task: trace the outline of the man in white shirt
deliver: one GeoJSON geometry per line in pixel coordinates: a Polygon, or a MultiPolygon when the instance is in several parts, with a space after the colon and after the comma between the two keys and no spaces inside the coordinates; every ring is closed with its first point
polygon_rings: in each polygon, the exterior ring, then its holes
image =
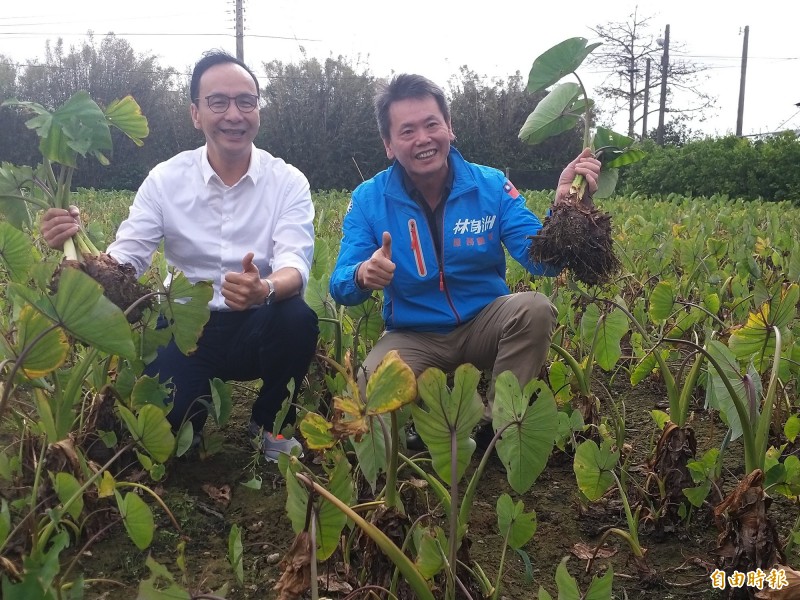
{"type": "MultiPolygon", "coordinates": [[[[131,263],[140,276],[147,268],[162,239],[167,262],[184,273],[190,281],[211,280],[214,289],[209,320],[193,355],[185,356],[173,342],[159,349],[157,358],[145,368],[145,373],[173,383],[173,405],[168,417],[176,431],[187,418],[200,433],[208,414],[197,398],[210,398],[210,378],[249,380],[261,378],[264,383],[253,406],[249,430],[252,438],[258,438],[266,459],[272,461],[301,443],[270,431],[286,392],[290,378],[298,391],[316,349],[318,330],[316,314],[303,302],[302,291],[307,282],[313,254],[313,208],[308,181],[300,171],[252,144],[260,126],[258,81],[252,71],[235,57],[220,51],[208,52],[195,66],[191,81],[191,116],[195,127],[204,133],[206,146],[182,153],[154,167],[139,189],[126,219],[106,252],[120,263],[131,263]]],[[[78,229],[77,210],[48,209],[42,220],[42,233],[49,246],[60,248],[78,229]]]]}

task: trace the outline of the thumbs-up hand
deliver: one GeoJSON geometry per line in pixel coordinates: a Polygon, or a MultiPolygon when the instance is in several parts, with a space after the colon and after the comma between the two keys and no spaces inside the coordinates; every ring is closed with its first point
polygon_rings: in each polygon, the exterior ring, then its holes
{"type": "Polygon", "coordinates": [[[357,274],[357,281],[359,286],[364,289],[376,290],[380,290],[391,283],[396,266],[391,259],[392,252],[391,247],[392,240],[391,235],[387,232],[383,232],[382,239],[382,246],[373,253],[369,260],[363,262],[359,267],[357,274]]]}
{"type": "Polygon", "coordinates": [[[252,306],[263,302],[265,295],[264,285],[261,281],[259,269],[253,261],[254,253],[248,252],[242,260],[242,273],[230,271],[226,274],[222,285],[221,292],[228,307],[234,310],[244,310],[252,306]]]}

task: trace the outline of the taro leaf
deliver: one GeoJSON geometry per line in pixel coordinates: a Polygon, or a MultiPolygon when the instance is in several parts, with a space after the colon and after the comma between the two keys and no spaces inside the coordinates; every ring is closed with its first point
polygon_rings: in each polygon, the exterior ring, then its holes
{"type": "Polygon", "coordinates": [[[378,476],[381,472],[385,472],[387,468],[386,439],[384,435],[384,426],[388,432],[390,425],[388,415],[367,416],[368,431],[357,442],[355,438],[351,438],[362,474],[373,492],[377,491],[378,476]]]}
{"type": "Polygon", "coordinates": [[[472,365],[464,364],[456,368],[453,391],[448,390],[445,375],[440,369],[430,368],[421,374],[417,382],[419,394],[426,407],[412,405],[412,413],[415,427],[430,452],[433,467],[439,477],[448,485],[455,483],[451,479],[451,459],[457,462],[456,479],[461,479],[475,450],[476,445],[470,434],[483,415],[483,405],[477,392],[477,388],[480,378],[480,371],[472,365]],[[454,436],[456,443],[456,456],[451,456],[451,440],[454,436]]]}
{"type": "Polygon", "coordinates": [[[580,37],[575,37],[563,41],[552,47],[536,58],[530,71],[526,90],[532,93],[546,88],[560,80],[566,75],[575,71],[592,51],[601,44],[597,43],[587,45],[587,39],[580,37]]]}
{"type": "Polygon", "coordinates": [[[147,137],[149,133],[148,121],[141,111],[141,108],[132,96],[129,95],[123,98],[115,100],[111,102],[105,111],[105,116],[109,123],[120,130],[134,142],[140,148],[143,144],[143,138],[147,137]]]}
{"type": "Polygon", "coordinates": [[[613,471],[619,459],[619,451],[611,451],[610,442],[604,441],[600,447],[592,440],[586,440],[577,447],[573,467],[579,488],[590,501],[594,501],[602,497],[605,493],[615,482],[613,471]]]}
{"type": "Polygon", "coordinates": [[[510,371],[505,371],[498,376],[495,383],[495,398],[493,406],[492,424],[495,431],[505,429],[497,443],[496,450],[507,471],[507,478],[513,490],[521,494],[529,489],[543,470],[551,453],[558,431],[558,412],[552,392],[541,380],[533,380],[521,391],[516,376],[510,371]],[[531,398],[536,398],[535,402],[531,403],[531,398]]]}
{"type": "Polygon", "coordinates": [[[140,582],[137,596],[137,600],[190,600],[191,594],[176,583],[172,574],[168,569],[157,562],[150,555],[146,559],[146,565],[150,571],[151,575],[148,579],[144,579],[140,582]]]}
{"type": "Polygon", "coordinates": [[[23,357],[21,367],[26,377],[33,379],[44,376],[63,365],[69,353],[71,346],[63,329],[54,325],[50,320],[31,306],[26,304],[19,313],[17,324],[18,330],[15,342],[15,353],[17,357],[23,357]]]}
{"type": "Polygon", "coordinates": [[[709,379],[706,395],[706,405],[720,411],[720,416],[731,430],[731,441],[735,440],[742,435],[742,426],[739,416],[729,392],[723,381],[722,377],[726,377],[730,382],[740,401],[744,402],[747,396],[743,379],[736,356],[723,344],[716,340],[710,340],[707,344],[707,351],[717,361],[722,371],[722,375],[709,363],[708,371],[709,379]]]}
{"type": "Polygon", "coordinates": [[[630,377],[631,385],[635,386],[649,376],[658,365],[655,355],[651,352],[644,357],[635,367],[631,372],[630,377]]]}
{"type": "Polygon", "coordinates": [[[358,305],[346,308],[348,314],[353,320],[358,329],[359,338],[371,341],[373,344],[379,338],[384,328],[384,323],[381,312],[381,306],[373,297],[369,297],[366,301],[358,305]]]}
{"type": "Polygon", "coordinates": [[[48,202],[40,197],[44,193],[33,183],[34,171],[30,166],[17,166],[5,162],[0,165],[0,212],[8,223],[17,229],[28,229],[32,224],[31,213],[29,212],[30,204],[34,204],[43,209],[49,206],[48,202]]]}
{"type": "Polygon", "coordinates": [[[608,168],[601,171],[598,180],[598,187],[593,196],[594,198],[601,199],[610,197],[614,193],[619,177],[618,169],[614,169],[608,168]]]}
{"type": "Polygon", "coordinates": [[[399,354],[396,350],[392,350],[384,357],[367,382],[366,391],[367,400],[366,405],[366,415],[376,415],[394,411],[414,401],[417,396],[416,381],[412,369],[401,359],[399,354]]]}
{"type": "Polygon", "coordinates": [[[660,281],[653,289],[649,298],[649,315],[654,323],[662,323],[673,313],[675,301],[675,292],[671,283],[667,281],[660,281]]]}
{"type": "Polygon", "coordinates": [[[169,286],[167,298],[159,305],[169,323],[169,329],[173,335],[177,346],[185,354],[189,354],[197,348],[197,342],[210,315],[208,304],[213,295],[213,288],[210,281],[200,281],[192,285],[183,273],[178,273],[173,277],[169,286]]]}
{"type": "MultiPolygon", "coordinates": [[[[347,516],[331,503],[315,495],[319,508],[317,523],[317,561],[323,561],[330,557],[339,545],[339,537],[347,522],[347,516]]],[[[297,480],[291,467],[282,469],[287,485],[286,510],[296,535],[304,531],[306,525],[308,493],[305,487],[297,480]]],[[[329,475],[328,489],[337,498],[349,506],[353,498],[353,486],[349,463],[345,455],[340,452],[333,455],[334,466],[332,470],[325,468],[329,475]]],[[[279,460],[279,467],[289,464],[286,460],[279,460]]]]}
{"type": "Polygon", "coordinates": [[[639,149],[630,148],[622,152],[607,163],[604,163],[604,168],[614,169],[629,165],[640,161],[646,156],[645,152],[639,149]]]}
{"type": "Polygon", "coordinates": [[[692,505],[697,508],[701,507],[710,492],[712,483],[709,479],[695,487],[685,488],[682,491],[683,493],[692,505]]]}
{"type": "Polygon", "coordinates": [[[600,367],[607,371],[612,370],[622,355],[620,344],[622,339],[629,332],[628,320],[624,313],[616,307],[611,313],[601,314],[596,304],[589,304],[580,322],[580,333],[583,343],[593,347],[595,359],[600,367]]]}
{"type": "Polygon", "coordinates": [[[218,427],[222,428],[228,423],[232,410],[232,395],[233,385],[215,377],[211,382],[210,388],[212,401],[209,413],[218,427]]]}
{"type": "Polygon", "coordinates": [[[503,493],[497,500],[496,509],[498,521],[498,528],[502,537],[507,537],[507,543],[511,548],[518,549],[525,545],[535,534],[537,527],[537,520],[535,510],[526,514],[524,503],[520,500],[515,504],[509,494],[503,493]]]}
{"type": "Polygon", "coordinates": [[[551,595],[541,586],[539,588],[537,599],[538,597],[538,600],[553,600],[551,595]]]}
{"type": "Polygon", "coordinates": [[[448,547],[446,536],[441,527],[432,527],[423,529],[415,528],[414,533],[414,540],[417,551],[416,559],[414,564],[423,576],[429,580],[439,573],[445,567],[445,558],[442,551],[448,547]]]}
{"type": "Polygon", "coordinates": [[[130,393],[131,406],[135,409],[138,409],[149,403],[159,408],[166,413],[170,411],[171,407],[167,401],[171,392],[166,385],[161,383],[157,376],[153,377],[145,375],[141,375],[135,382],[130,393]]]}
{"type": "MultiPolygon", "coordinates": [[[[598,127],[593,137],[593,147],[596,153],[602,149],[609,149],[612,161],[617,159],[627,148],[633,144],[634,140],[630,137],[615,132],[607,128],[602,127],[598,127]]],[[[605,166],[618,166],[607,164],[603,156],[605,151],[599,157],[605,166]]]]}
{"type": "Polygon", "coordinates": [[[796,283],[783,288],[767,302],[761,304],[760,309],[749,314],[746,325],[735,330],[729,340],[729,348],[733,351],[737,358],[742,358],[757,355],[757,366],[762,367],[774,352],[775,336],[773,326],[784,332],[786,327],[792,322],[797,314],[797,306],[800,299],[800,287],[796,283]]]}
{"type": "Polygon", "coordinates": [[[99,350],[133,359],[137,353],[132,340],[130,327],[122,311],[103,295],[102,287],[90,277],[77,269],[67,268],[61,272],[58,291],[54,296],[43,297],[36,291],[18,284],[9,284],[9,288],[49,318],[60,325],[72,335],[99,350]]]}
{"type": "Polygon", "coordinates": [[[784,434],[789,442],[793,444],[800,431],[800,418],[796,415],[791,415],[787,420],[783,427],[784,434]]]}
{"type": "Polygon", "coordinates": [[[321,237],[315,239],[313,256],[310,274],[311,277],[321,281],[327,274],[331,273],[333,269],[331,249],[328,240],[321,237]]]}
{"type": "Polygon", "coordinates": [[[584,597],[583,600],[612,600],[613,572],[613,568],[611,564],[602,577],[594,576],[584,597]]]}
{"type": "Polygon", "coordinates": [[[575,127],[578,123],[581,117],[575,113],[575,104],[581,92],[579,85],[574,83],[565,83],[558,86],[539,102],[532,113],[528,116],[519,133],[519,139],[531,145],[539,143],[551,137],[558,135],[575,127]]]}
{"type": "Polygon", "coordinates": [[[83,494],[76,494],[80,489],[81,485],[75,477],[70,473],[62,471],[56,473],[53,481],[57,496],[67,512],[73,519],[77,523],[84,506],[83,494]],[[74,499],[68,506],[67,502],[74,497],[74,499]]]}
{"type": "Polygon", "coordinates": [[[40,258],[29,237],[3,220],[0,224],[0,265],[7,275],[6,279],[18,283],[25,283],[28,279],[31,268],[40,258]]]}
{"type": "Polygon", "coordinates": [[[63,530],[53,537],[46,551],[41,548],[24,559],[24,570],[19,583],[12,583],[4,573],[2,577],[2,587],[0,591],[0,598],[7,600],[56,600],[56,595],[52,587],[54,579],[62,571],[59,562],[59,554],[69,543],[70,539],[68,531],[63,530]]]}
{"type": "Polygon", "coordinates": [[[186,420],[181,425],[176,438],[176,446],[175,455],[179,457],[185,455],[191,448],[194,438],[194,427],[191,420],[186,420]]]}
{"type": "Polygon", "coordinates": [[[232,567],[237,580],[240,585],[243,584],[244,573],[243,560],[243,547],[240,529],[235,523],[231,528],[228,540],[228,560],[232,567]]]}
{"type": "Polygon", "coordinates": [[[170,425],[161,409],[149,403],[141,408],[137,417],[123,406],[117,404],[117,409],[132,435],[157,462],[165,462],[171,455],[175,446],[175,439],[172,433],[170,425]]]}
{"type": "Polygon", "coordinates": [[[49,443],[54,443],[64,439],[69,435],[75,418],[75,411],[73,407],[73,399],[60,391],[56,393],[47,394],[40,388],[35,388],[34,393],[34,405],[40,420],[40,425],[44,429],[49,443]]]}
{"type": "Polygon", "coordinates": [[[60,107],[52,113],[38,103],[12,100],[5,101],[3,105],[21,106],[38,114],[26,122],[28,129],[35,129],[41,139],[39,148],[43,156],[52,162],[72,167],[77,167],[77,154],[84,156],[91,151],[102,164],[109,164],[102,152],[112,149],[112,140],[108,123],[103,112],[86,91],[82,90],[77,92],[60,107]]]}
{"type": "Polygon", "coordinates": [[[103,473],[101,480],[97,483],[98,495],[99,498],[104,498],[112,496],[116,489],[116,481],[109,471],[105,470],[103,473]]]}
{"type": "Polygon", "coordinates": [[[126,529],[130,538],[140,550],[145,550],[152,542],[155,526],[153,515],[149,507],[137,494],[132,492],[125,494],[124,498],[117,490],[115,492],[118,508],[126,529]]]}
{"type": "Polygon", "coordinates": [[[307,412],[299,424],[299,429],[309,449],[316,450],[324,450],[335,446],[336,440],[330,432],[332,425],[325,418],[318,414],[313,412],[307,412]]]}
{"type": "Polygon", "coordinates": [[[570,575],[567,569],[566,563],[569,557],[567,556],[562,559],[557,568],[555,577],[558,590],[558,600],[581,600],[581,597],[576,580],[570,575]]]}

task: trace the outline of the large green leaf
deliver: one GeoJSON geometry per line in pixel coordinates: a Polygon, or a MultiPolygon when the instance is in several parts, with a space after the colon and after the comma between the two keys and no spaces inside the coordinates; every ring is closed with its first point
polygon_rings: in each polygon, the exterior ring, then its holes
{"type": "Polygon", "coordinates": [[[764,302],[757,310],[748,315],[747,323],[733,332],[729,340],[729,347],[739,359],[759,354],[759,365],[763,364],[763,359],[774,354],[775,335],[772,327],[776,327],[783,331],[794,320],[797,314],[797,306],[800,301],[800,287],[796,284],[790,284],[773,295],[768,302],[764,302]]]}
{"type": "Polygon", "coordinates": [[[33,224],[32,213],[29,209],[32,203],[42,209],[49,206],[49,202],[41,197],[43,193],[38,186],[33,184],[34,172],[30,166],[18,166],[5,162],[0,165],[0,210],[6,221],[16,229],[25,230],[29,229],[33,224]]]}
{"type": "Polygon", "coordinates": [[[115,490],[116,501],[127,532],[130,538],[140,550],[146,550],[152,541],[155,528],[154,518],[152,512],[147,504],[136,494],[132,492],[125,494],[124,499],[119,492],[115,490]]]}
{"type": "Polygon", "coordinates": [[[580,333],[583,343],[594,348],[595,359],[600,367],[607,371],[612,370],[622,355],[620,343],[622,339],[629,331],[629,325],[627,317],[620,309],[616,308],[609,313],[601,314],[596,304],[589,304],[580,322],[580,333]]]}
{"type": "Polygon", "coordinates": [[[506,428],[496,446],[497,453],[506,468],[508,481],[514,491],[521,494],[529,489],[543,470],[552,451],[558,430],[558,411],[553,395],[549,388],[540,380],[531,380],[522,391],[516,376],[510,371],[505,371],[498,376],[495,383],[495,394],[492,425],[495,431],[506,428]],[[531,398],[537,399],[531,404],[531,398]]]}
{"type": "Polygon", "coordinates": [[[388,430],[390,426],[388,414],[383,415],[367,416],[369,429],[357,442],[354,437],[349,438],[355,449],[359,467],[365,479],[368,483],[373,493],[377,491],[378,476],[387,469],[386,438],[384,434],[384,427],[388,430]]]}
{"type": "MultiPolygon", "coordinates": [[[[347,522],[347,516],[331,503],[316,496],[319,507],[317,523],[317,561],[323,561],[330,557],[339,545],[341,533],[347,522]]],[[[286,507],[288,515],[295,533],[301,533],[306,526],[307,506],[309,499],[308,491],[300,484],[290,467],[284,473],[287,485],[287,494],[286,507]]],[[[340,453],[329,455],[335,464],[332,469],[326,468],[330,476],[328,488],[333,495],[344,503],[349,505],[353,498],[353,486],[350,471],[350,465],[345,455],[340,453]]]]}
{"type": "Polygon", "coordinates": [[[581,600],[581,595],[576,581],[569,573],[566,566],[567,561],[569,557],[567,556],[562,559],[557,568],[555,577],[558,589],[558,600],[581,600]]]}
{"type": "Polygon", "coordinates": [[[600,447],[592,440],[586,440],[578,446],[575,456],[573,466],[579,488],[590,501],[594,501],[602,497],[615,481],[613,471],[619,459],[619,451],[611,451],[610,442],[604,441],[600,447]]]}
{"type": "Polygon", "coordinates": [[[136,417],[124,406],[118,405],[117,409],[132,435],[157,462],[163,463],[171,456],[176,444],[170,425],[162,409],[152,404],[145,404],[140,410],[136,417]]]}
{"type": "Polygon", "coordinates": [[[498,498],[496,507],[498,526],[501,536],[507,537],[507,542],[510,547],[516,549],[525,545],[535,534],[537,527],[536,511],[526,512],[524,504],[521,499],[515,504],[508,493],[504,493],[498,498]]]}
{"type": "Polygon", "coordinates": [[[32,111],[37,115],[26,122],[27,128],[35,130],[40,139],[39,147],[42,155],[52,162],[72,167],[77,167],[77,155],[86,156],[88,152],[94,154],[103,165],[109,163],[102,152],[112,149],[112,140],[108,123],[103,112],[86,91],[81,90],[77,92],[53,113],[37,103],[13,100],[5,101],[3,105],[19,106],[32,111]]]}
{"type": "Polygon", "coordinates": [[[417,381],[418,391],[425,406],[412,405],[412,415],[417,432],[428,447],[434,469],[439,477],[448,485],[452,485],[451,468],[451,461],[455,460],[457,465],[456,476],[460,480],[464,473],[474,452],[476,445],[470,434],[483,415],[483,404],[477,392],[477,388],[480,378],[480,371],[472,365],[466,364],[456,368],[452,393],[447,387],[445,374],[440,369],[430,368],[421,374],[417,381]],[[454,437],[456,444],[456,456],[452,456],[451,441],[454,437]]]}
{"type": "Polygon", "coordinates": [[[651,293],[649,299],[649,317],[656,323],[662,323],[674,312],[675,296],[675,292],[672,283],[668,281],[661,281],[656,284],[651,293]]]}
{"type": "Polygon", "coordinates": [[[612,168],[605,168],[600,173],[598,180],[598,188],[592,197],[599,199],[608,198],[612,196],[616,188],[619,177],[619,173],[618,169],[612,168]]]}
{"type": "Polygon", "coordinates": [[[149,133],[149,129],[147,120],[142,113],[140,107],[133,97],[129,95],[123,98],[112,101],[106,109],[105,115],[109,123],[120,130],[133,141],[136,145],[141,147],[143,144],[143,138],[147,137],[149,133]]]}
{"type": "Polygon", "coordinates": [[[602,149],[604,150],[599,157],[604,166],[623,166],[606,164],[614,161],[621,156],[623,151],[633,144],[634,140],[632,138],[603,127],[597,127],[593,139],[593,147],[596,153],[602,149]]]}
{"type": "Polygon", "coordinates": [[[15,342],[15,352],[17,357],[23,357],[21,367],[26,377],[33,379],[44,376],[58,368],[65,362],[71,348],[63,329],[54,325],[52,321],[29,305],[25,305],[20,311],[17,321],[17,334],[15,342]]]}
{"type": "Polygon", "coordinates": [[[8,285],[13,291],[53,321],[59,324],[73,336],[102,351],[128,358],[135,358],[136,351],[132,340],[130,327],[122,311],[103,295],[103,288],[92,278],[75,268],[66,268],[61,271],[56,295],[44,297],[36,291],[18,284],[8,285]]]}
{"type": "Polygon", "coordinates": [[[430,580],[444,568],[445,564],[445,558],[441,549],[448,547],[446,536],[441,527],[422,528],[414,528],[414,540],[417,551],[415,563],[420,572],[425,578],[430,580]]]}
{"type": "Polygon", "coordinates": [[[213,288],[211,282],[202,280],[193,285],[182,273],[176,273],[170,283],[167,293],[167,297],[159,307],[164,313],[169,323],[168,329],[172,334],[179,349],[185,354],[189,354],[194,351],[202,331],[210,316],[210,311],[208,304],[213,295],[213,288]]]}
{"type": "Polygon", "coordinates": [[[727,378],[740,401],[744,402],[747,397],[746,380],[760,391],[760,378],[756,372],[751,370],[747,375],[742,376],[737,357],[723,344],[716,340],[709,340],[707,344],[707,351],[717,361],[722,371],[721,375],[709,362],[708,369],[709,384],[706,390],[706,404],[720,411],[720,417],[731,429],[731,441],[735,440],[742,435],[742,424],[729,391],[723,381],[723,377],[727,378]]]}
{"type": "Polygon", "coordinates": [[[40,257],[31,242],[29,237],[8,223],[3,220],[0,224],[0,265],[7,274],[7,279],[17,283],[24,283],[28,279],[31,268],[40,257]]]}
{"type": "Polygon", "coordinates": [[[77,523],[83,510],[84,502],[82,494],[76,495],[81,486],[80,482],[69,472],[61,471],[54,474],[53,483],[59,500],[73,520],[77,523]],[[68,505],[65,504],[75,495],[75,499],[68,505]]]}
{"type": "Polygon", "coordinates": [[[519,138],[529,144],[536,144],[573,128],[577,125],[581,117],[576,111],[576,102],[581,93],[581,88],[577,84],[569,82],[558,86],[539,102],[532,113],[528,117],[519,132],[519,138]]]}
{"type": "Polygon", "coordinates": [[[581,37],[575,37],[563,41],[549,49],[535,59],[530,71],[526,90],[532,93],[546,88],[560,80],[566,75],[575,71],[585,59],[601,43],[588,44],[586,39],[581,37]]]}

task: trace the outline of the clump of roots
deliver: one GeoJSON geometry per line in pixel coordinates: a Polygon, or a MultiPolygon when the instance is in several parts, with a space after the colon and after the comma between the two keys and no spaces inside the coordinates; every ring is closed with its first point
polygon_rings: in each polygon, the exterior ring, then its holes
{"type": "MultiPolygon", "coordinates": [[[[134,267],[129,263],[121,264],[107,254],[99,253],[98,255],[84,254],[81,261],[64,259],[54,273],[50,284],[54,292],[57,288],[61,272],[65,268],[75,268],[79,269],[91,277],[103,287],[105,296],[124,312],[135,303],[152,292],[147,287],[139,283],[134,267]]],[[[126,315],[128,322],[133,323],[141,320],[145,309],[152,307],[152,297],[136,304],[126,315]]]]}
{"type": "Polygon", "coordinates": [[[620,263],[613,250],[613,242],[611,234],[611,216],[596,209],[591,203],[579,200],[574,196],[564,201],[556,204],[552,207],[550,215],[546,217],[542,229],[532,239],[529,256],[533,262],[569,270],[576,279],[588,285],[601,285],[607,283],[620,267],[620,263]]]}

